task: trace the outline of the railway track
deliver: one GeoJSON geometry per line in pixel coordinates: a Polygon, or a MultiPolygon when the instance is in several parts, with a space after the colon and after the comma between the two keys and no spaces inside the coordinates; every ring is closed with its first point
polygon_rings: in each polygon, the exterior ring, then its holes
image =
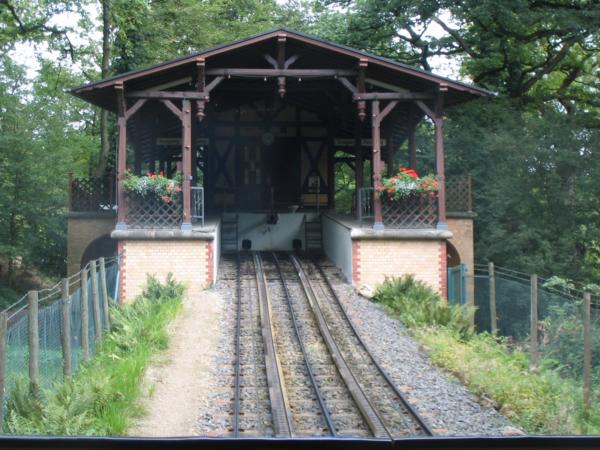
{"type": "Polygon", "coordinates": [[[329,436],[386,438],[431,435],[430,430],[406,401],[371,355],[354,328],[322,268],[314,261],[284,253],[255,253],[242,253],[237,256],[235,284],[236,302],[235,364],[233,386],[234,390],[231,433],[236,437],[255,435],[286,437],[329,436]]]}
{"type": "Polygon", "coordinates": [[[352,369],[355,378],[373,407],[390,437],[415,436],[432,436],[432,431],[407,401],[374,358],[366,345],[360,337],[349,318],[331,283],[319,263],[312,259],[298,257],[290,255],[299,272],[303,272],[308,279],[308,283],[313,291],[326,321],[341,351],[344,358],[352,369]]]}

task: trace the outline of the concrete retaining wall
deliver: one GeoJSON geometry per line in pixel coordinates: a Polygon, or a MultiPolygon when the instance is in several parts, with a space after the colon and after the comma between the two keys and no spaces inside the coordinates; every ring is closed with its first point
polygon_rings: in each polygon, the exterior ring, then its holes
{"type": "Polygon", "coordinates": [[[342,271],[349,283],[353,278],[352,267],[353,269],[353,257],[352,253],[353,245],[351,237],[351,229],[339,222],[323,214],[322,222],[323,249],[325,253],[342,271]]]}

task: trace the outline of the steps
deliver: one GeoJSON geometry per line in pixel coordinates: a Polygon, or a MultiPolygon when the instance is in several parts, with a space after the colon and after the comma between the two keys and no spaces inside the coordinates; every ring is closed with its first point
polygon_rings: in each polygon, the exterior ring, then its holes
{"type": "Polygon", "coordinates": [[[322,252],[322,235],[321,216],[319,215],[310,221],[305,219],[304,225],[305,231],[305,250],[308,252],[322,252]]]}
{"type": "Polygon", "coordinates": [[[221,223],[221,250],[223,253],[232,252],[238,252],[238,215],[230,215],[228,216],[222,216],[221,223]]]}

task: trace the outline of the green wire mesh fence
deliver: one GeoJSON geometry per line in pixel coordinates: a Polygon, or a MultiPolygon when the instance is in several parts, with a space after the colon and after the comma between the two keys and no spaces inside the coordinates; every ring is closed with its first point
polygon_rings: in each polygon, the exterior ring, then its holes
{"type": "Polygon", "coordinates": [[[109,304],[118,303],[119,257],[90,261],[81,271],[50,288],[31,292],[0,313],[0,385],[0,393],[3,397],[0,404],[5,405],[15,384],[22,380],[28,380],[32,389],[50,387],[54,382],[62,380],[64,376],[74,373],[86,359],[93,357],[103,332],[109,328],[109,304]]]}
{"type": "Polygon", "coordinates": [[[472,281],[474,286],[474,303],[476,307],[475,324],[478,330],[492,332],[496,329],[497,334],[505,337],[517,348],[529,353],[533,365],[545,365],[555,368],[563,377],[585,382],[585,372],[587,364],[590,376],[589,384],[600,388],[600,296],[589,294],[589,306],[585,307],[585,292],[569,287],[555,287],[551,280],[489,264],[491,265],[476,265],[472,281]],[[589,339],[585,338],[585,331],[589,330],[589,339]],[[584,361],[587,351],[589,362],[584,361]],[[590,319],[586,322],[586,310],[590,319]]]}

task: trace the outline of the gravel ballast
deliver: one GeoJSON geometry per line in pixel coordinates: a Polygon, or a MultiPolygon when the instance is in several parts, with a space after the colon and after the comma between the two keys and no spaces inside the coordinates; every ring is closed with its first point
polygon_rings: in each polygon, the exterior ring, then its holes
{"type": "Polygon", "coordinates": [[[456,378],[432,364],[420,348],[419,343],[412,338],[400,321],[388,316],[383,307],[359,295],[352,286],[333,276],[332,283],[351,321],[376,360],[386,372],[412,405],[427,422],[437,435],[448,435],[471,436],[521,434],[520,430],[512,424],[501,414],[492,407],[480,404],[475,396],[456,378]]]}
{"type": "MultiPolygon", "coordinates": [[[[398,320],[388,316],[382,306],[374,303],[359,295],[353,287],[342,280],[337,270],[328,266],[326,271],[351,321],[376,360],[387,373],[406,398],[429,425],[437,436],[484,436],[522,434],[520,430],[491,406],[485,405],[458,380],[450,374],[432,364],[418,342],[410,336],[406,329],[398,320]]],[[[212,353],[213,370],[207,397],[198,416],[196,431],[199,435],[212,436],[231,436],[231,401],[233,397],[232,374],[234,358],[235,314],[235,291],[230,280],[219,280],[212,290],[223,301],[220,312],[216,351],[212,353]]],[[[258,416],[252,411],[245,419],[256,424],[245,428],[250,435],[261,435],[261,431],[268,433],[268,427],[264,424],[260,412],[258,416]]],[[[251,379],[254,374],[252,364],[248,364],[244,370],[251,379]]]]}

